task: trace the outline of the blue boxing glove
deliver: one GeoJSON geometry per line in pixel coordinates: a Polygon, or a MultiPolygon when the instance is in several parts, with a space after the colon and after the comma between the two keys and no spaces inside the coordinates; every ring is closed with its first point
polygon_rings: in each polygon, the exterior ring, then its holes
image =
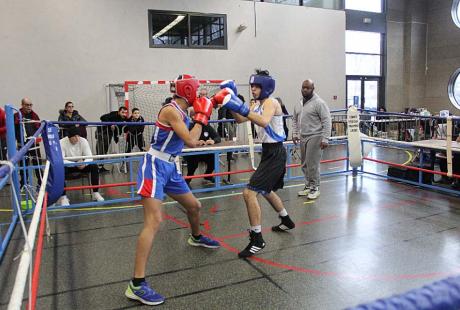
{"type": "Polygon", "coordinates": [[[222,102],[222,107],[224,107],[245,117],[247,117],[250,111],[249,107],[235,95],[231,93],[227,94],[229,95],[226,95],[222,102]]]}
{"type": "Polygon", "coordinates": [[[227,80],[220,83],[220,89],[230,89],[234,94],[236,96],[238,95],[237,88],[235,82],[236,81],[231,80],[227,80]]]}

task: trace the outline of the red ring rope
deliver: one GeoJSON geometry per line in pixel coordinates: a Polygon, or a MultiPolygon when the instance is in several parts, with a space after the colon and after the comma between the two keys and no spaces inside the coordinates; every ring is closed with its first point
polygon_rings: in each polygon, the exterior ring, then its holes
{"type": "MultiPolygon", "coordinates": [[[[115,183],[95,185],[75,186],[69,187],[65,187],[65,191],[73,191],[85,189],[104,188],[114,187],[119,186],[128,186],[135,185],[137,182],[122,182],[120,183],[115,183]]],[[[232,171],[206,174],[201,174],[190,176],[184,176],[184,179],[195,179],[207,177],[219,176],[223,176],[236,174],[253,172],[254,171],[251,167],[250,169],[232,171]]],[[[326,160],[322,160],[321,163],[329,163],[347,160],[347,157],[342,157],[342,158],[326,160]]],[[[300,164],[290,164],[285,166],[288,168],[293,168],[302,166],[300,164]]]]}
{"type": "Polygon", "coordinates": [[[31,296],[29,302],[29,310],[35,310],[36,304],[37,294],[40,275],[40,269],[42,253],[43,246],[44,230],[45,226],[47,209],[48,197],[47,193],[45,193],[44,201],[43,201],[41,217],[37,245],[36,254],[34,264],[32,277],[31,296]]]}

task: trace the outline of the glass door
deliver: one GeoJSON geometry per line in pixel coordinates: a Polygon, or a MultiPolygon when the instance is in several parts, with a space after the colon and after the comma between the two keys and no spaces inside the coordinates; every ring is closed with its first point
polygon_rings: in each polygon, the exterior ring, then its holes
{"type": "Polygon", "coordinates": [[[366,79],[362,82],[364,82],[364,100],[363,108],[366,109],[373,110],[377,110],[378,106],[378,97],[379,81],[377,80],[366,80],[366,79]]]}
{"type": "Polygon", "coordinates": [[[353,77],[347,77],[347,108],[353,105],[361,109],[376,110],[379,106],[379,98],[380,78],[376,77],[355,76],[353,77]]]}
{"type": "Polygon", "coordinates": [[[347,108],[353,105],[357,107],[357,108],[361,108],[362,88],[362,84],[361,80],[358,79],[354,80],[348,79],[350,80],[347,80],[347,108]]]}

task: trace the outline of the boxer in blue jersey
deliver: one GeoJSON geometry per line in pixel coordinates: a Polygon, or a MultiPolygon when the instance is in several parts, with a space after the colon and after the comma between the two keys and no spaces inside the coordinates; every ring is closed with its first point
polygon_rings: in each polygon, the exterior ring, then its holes
{"type": "Polygon", "coordinates": [[[222,89],[214,96],[213,101],[231,110],[235,120],[239,123],[250,121],[255,124],[258,136],[262,141],[262,150],[261,161],[257,169],[250,179],[249,183],[242,193],[246,204],[250,224],[249,235],[250,243],[237,255],[241,258],[247,258],[262,250],[265,246],[261,231],[261,209],[257,197],[260,193],[278,214],[281,220],[280,224],[272,227],[272,231],[281,232],[295,228],[295,224],[290,218],[280,198],[275,192],[284,187],[284,177],[286,169],[286,151],[283,145],[285,138],[283,123],[283,113],[280,103],[275,99],[270,97],[275,88],[275,81],[267,71],[256,70],[256,74],[251,75],[249,82],[251,87],[251,91],[256,103],[250,108],[236,96],[238,92],[233,81],[227,81],[221,84],[222,89]]]}
{"type": "Polygon", "coordinates": [[[203,125],[207,125],[213,106],[210,100],[204,97],[200,98],[196,96],[200,81],[189,75],[182,75],[171,84],[171,90],[174,94],[172,102],[163,106],[158,115],[150,149],[145,155],[140,164],[138,172],[138,193],[142,198],[141,202],[144,208],[144,226],[138,238],[136,252],[134,276],[124,294],[129,298],[136,300],[148,305],[157,305],[163,303],[165,298],[149,286],[145,279],[146,264],[151,251],[154,238],[162,220],[161,209],[162,202],[166,194],[181,204],[186,210],[191,229],[191,234],[187,243],[193,246],[200,246],[208,248],[220,248],[220,243],[200,234],[200,210],[201,204],[191,192],[187,184],[180,173],[177,160],[177,156],[181,153],[184,146],[195,147],[200,145],[199,139],[203,125]],[[193,118],[195,125],[191,131],[188,130],[190,121],[186,113],[187,108],[191,106],[194,108],[195,114],[193,118]]]}

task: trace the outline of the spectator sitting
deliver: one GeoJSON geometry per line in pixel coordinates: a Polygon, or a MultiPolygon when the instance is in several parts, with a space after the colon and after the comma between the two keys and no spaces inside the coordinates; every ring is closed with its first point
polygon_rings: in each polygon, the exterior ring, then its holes
{"type": "MultiPolygon", "coordinates": [[[[388,118],[387,116],[382,116],[382,114],[387,112],[386,108],[382,106],[381,105],[378,109],[376,120],[384,120],[388,118]]],[[[382,132],[386,132],[386,123],[384,122],[377,122],[377,130],[382,132]]]]}
{"type": "MultiPolygon", "coordinates": [[[[114,142],[118,143],[119,136],[122,132],[122,125],[110,125],[108,126],[101,126],[97,127],[96,136],[97,143],[96,146],[96,151],[98,155],[106,155],[113,137],[114,142]]],[[[122,106],[117,111],[113,111],[109,113],[103,115],[99,118],[103,122],[122,122],[126,121],[128,111],[126,107],[122,106]]],[[[101,171],[108,171],[101,166],[101,171]]]]}
{"type": "MultiPolygon", "coordinates": [[[[33,105],[32,101],[28,98],[23,98],[21,101],[21,108],[19,109],[19,113],[14,113],[14,118],[16,137],[18,143],[21,143],[21,129],[23,129],[24,139],[24,143],[27,143],[29,139],[33,136],[40,126],[40,119],[38,115],[33,110],[33,105]],[[19,115],[21,115],[23,123],[21,123],[19,115]]],[[[31,164],[35,166],[39,165],[39,160],[41,156],[40,150],[38,146],[38,142],[37,141],[35,147],[33,147],[26,153],[25,160],[25,165],[28,166],[31,164]]],[[[41,169],[34,169],[35,175],[37,179],[37,184],[40,185],[41,183],[41,169]]],[[[24,169],[20,169],[20,176],[21,174],[20,185],[21,187],[25,185],[26,179],[24,173],[24,169]]]]}
{"type": "MultiPolygon", "coordinates": [[[[185,159],[187,163],[187,176],[192,176],[195,172],[198,167],[199,162],[204,162],[206,165],[206,169],[205,174],[210,174],[214,171],[215,159],[214,154],[210,153],[211,154],[205,154],[186,156],[185,159]]],[[[221,138],[212,126],[208,125],[202,125],[202,130],[201,134],[200,139],[203,145],[212,145],[221,142],[221,138]]],[[[215,183],[214,177],[211,176],[203,178],[211,183],[215,183]]],[[[187,184],[190,186],[191,179],[186,179],[187,184]]],[[[192,123],[189,129],[191,130],[195,124],[192,123]]],[[[194,112],[195,111],[191,110],[190,112],[193,116],[194,112]]]]}
{"type": "MultiPolygon", "coordinates": [[[[145,145],[143,135],[145,125],[128,125],[124,127],[124,131],[127,135],[126,139],[127,141],[125,153],[130,153],[134,146],[138,147],[140,151],[143,151],[145,145]]],[[[145,122],[143,117],[142,117],[138,108],[133,108],[131,117],[128,120],[128,122],[145,122]]]]}
{"type": "MultiPolygon", "coordinates": [[[[68,131],[67,137],[61,139],[60,142],[63,158],[64,156],[64,163],[73,163],[73,161],[67,160],[65,159],[66,157],[85,156],[93,156],[88,141],[84,138],[79,136],[79,129],[75,127],[70,127],[68,131]]],[[[79,166],[65,167],[65,175],[67,176],[74,173],[90,173],[91,185],[99,185],[99,172],[96,164],[83,164],[93,160],[90,158],[77,161],[83,163],[79,166]]],[[[98,191],[98,188],[93,188],[92,199],[99,202],[105,200],[98,191]]],[[[60,197],[59,202],[61,206],[66,206],[70,204],[70,202],[64,190],[62,197],[60,197]]]]}
{"type": "MultiPolygon", "coordinates": [[[[59,114],[58,121],[69,121],[82,122],[86,122],[86,119],[81,116],[76,109],[75,111],[73,102],[69,101],[65,103],[65,109],[61,110],[59,110],[59,114]]],[[[72,127],[78,127],[79,129],[79,136],[85,138],[87,137],[86,128],[84,125],[72,124],[68,124],[70,125],[61,125],[59,126],[63,129],[62,130],[60,134],[62,139],[68,135],[68,129],[72,127]]]]}

